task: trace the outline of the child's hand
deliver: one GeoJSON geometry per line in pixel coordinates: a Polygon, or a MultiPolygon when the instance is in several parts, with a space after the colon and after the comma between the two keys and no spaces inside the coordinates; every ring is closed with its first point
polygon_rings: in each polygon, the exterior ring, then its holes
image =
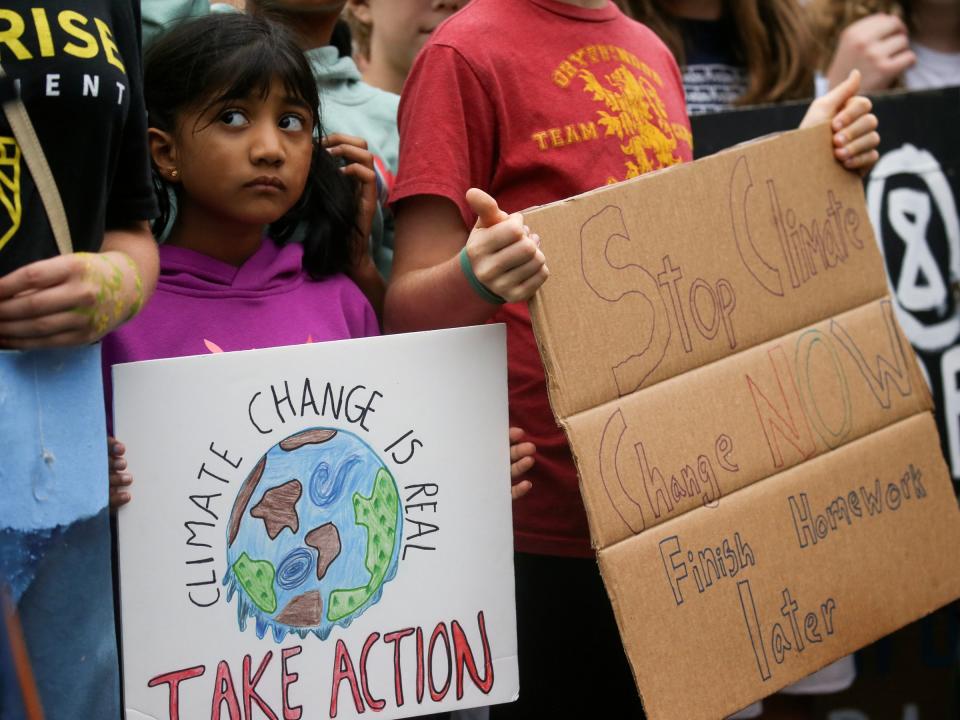
{"type": "Polygon", "coordinates": [[[130,501],[130,494],[126,489],[133,483],[132,475],[126,471],[127,465],[124,455],[125,451],[124,445],[111,436],[108,440],[109,474],[109,504],[111,509],[115,510],[130,501]]]}
{"type": "Polygon", "coordinates": [[[332,156],[343,159],[345,163],[341,170],[345,174],[358,180],[361,186],[358,222],[358,236],[356,246],[358,259],[368,254],[369,248],[368,240],[377,206],[378,190],[373,154],[368,150],[366,141],[362,138],[339,133],[334,133],[323,138],[322,144],[332,156]]]}
{"type": "Polygon", "coordinates": [[[858,69],[863,73],[862,86],[865,91],[884,90],[890,88],[899,76],[916,62],[916,55],[910,48],[907,27],[901,19],[893,15],[878,13],[860,19],[848,26],[840,36],[837,47],[826,74],[831,89],[841,84],[853,69],[858,69]]]}
{"type": "MultiPolygon", "coordinates": [[[[535,463],[536,446],[530,442],[522,442],[525,435],[524,429],[516,427],[509,427],[511,470],[511,479],[516,480],[531,469],[535,463]]],[[[522,497],[532,488],[532,484],[529,480],[521,479],[510,487],[513,501],[522,497]]]]}
{"type": "Polygon", "coordinates": [[[877,131],[878,120],[871,111],[872,105],[870,99],[856,94],[860,84],[860,72],[854,69],[844,82],[812,103],[800,125],[801,129],[830,121],[833,132],[834,157],[848,169],[865,175],[879,159],[878,147],[880,143],[880,137],[877,131]]]}
{"type": "Polygon", "coordinates": [[[539,236],[530,234],[520,213],[508,215],[500,209],[493,197],[478,189],[472,188],[465,193],[467,201],[478,216],[477,224],[470,234],[466,244],[467,255],[476,277],[487,290],[508,302],[527,301],[546,280],[549,274],[544,255],[539,246],[539,236]]]}
{"type": "Polygon", "coordinates": [[[369,239],[378,203],[378,186],[373,154],[368,151],[366,141],[358,137],[342,134],[332,134],[323,138],[323,145],[332,156],[343,159],[347,163],[340,169],[344,174],[357,179],[360,184],[360,203],[356,234],[354,238],[352,264],[348,273],[370,302],[378,318],[382,319],[386,285],[372,258],[369,239]]]}

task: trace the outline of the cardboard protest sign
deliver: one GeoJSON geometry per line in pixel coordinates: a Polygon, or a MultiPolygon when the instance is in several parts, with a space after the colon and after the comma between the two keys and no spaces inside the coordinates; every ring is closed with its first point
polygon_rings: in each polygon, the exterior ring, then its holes
{"type": "Polygon", "coordinates": [[[125,444],[134,481],[132,502],[118,514],[126,712],[129,719],[353,718],[371,712],[388,719],[514,700],[518,693],[506,396],[505,337],[502,326],[473,328],[130,364],[114,367],[116,434],[125,444]]]}
{"type": "Polygon", "coordinates": [[[530,307],[547,374],[551,403],[574,451],[593,539],[626,650],[648,713],[653,718],[716,718],[734,712],[960,596],[960,566],[946,549],[960,541],[960,516],[939,447],[926,383],[896,320],[858,178],[833,162],[827,127],[784,135],[526,212],[524,221],[542,237],[552,274],[530,307]]]}
{"type": "MultiPolygon", "coordinates": [[[[957,209],[960,196],[960,147],[955,140],[955,129],[960,121],[960,86],[921,92],[897,92],[873,96],[873,111],[879,119],[881,159],[865,180],[868,213],[884,258],[896,313],[905,335],[913,346],[931,386],[942,445],[955,482],[960,481],[960,398],[957,377],[960,372],[960,317],[956,289],[960,276],[960,217],[957,209]]],[[[697,157],[706,156],[764,133],[794,129],[808,106],[806,102],[741,109],[691,118],[697,157]]]]}

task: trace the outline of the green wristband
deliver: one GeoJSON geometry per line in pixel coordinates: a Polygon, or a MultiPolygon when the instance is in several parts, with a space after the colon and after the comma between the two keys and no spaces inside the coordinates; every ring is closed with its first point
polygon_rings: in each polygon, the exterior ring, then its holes
{"type": "Polygon", "coordinates": [[[480,281],[475,274],[465,246],[459,253],[459,264],[464,276],[475,292],[485,301],[492,304],[498,305],[506,303],[505,299],[492,292],[485,286],[480,281]]]}

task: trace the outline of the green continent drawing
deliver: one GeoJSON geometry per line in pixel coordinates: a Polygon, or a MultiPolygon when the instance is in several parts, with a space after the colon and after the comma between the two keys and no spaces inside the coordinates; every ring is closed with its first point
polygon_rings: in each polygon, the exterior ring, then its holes
{"type": "Polygon", "coordinates": [[[268,560],[252,560],[244,551],[234,563],[233,570],[239,582],[255,605],[265,612],[272,613],[277,609],[277,599],[273,588],[273,584],[276,573],[274,566],[268,560]]]}
{"type": "Polygon", "coordinates": [[[354,493],[353,500],[356,523],[366,527],[368,532],[365,559],[365,565],[371,576],[367,585],[350,589],[335,590],[331,593],[327,616],[330,621],[335,622],[353,613],[376,593],[383,583],[392,560],[399,514],[399,500],[394,480],[386,468],[381,468],[377,474],[371,497],[364,497],[359,493],[354,493]]]}

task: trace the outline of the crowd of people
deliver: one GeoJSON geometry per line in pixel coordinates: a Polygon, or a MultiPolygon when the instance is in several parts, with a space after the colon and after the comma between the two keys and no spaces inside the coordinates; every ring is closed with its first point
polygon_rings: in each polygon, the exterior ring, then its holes
{"type": "MultiPolygon", "coordinates": [[[[523,221],[522,210],[693,158],[689,114],[785,100],[810,99],[802,127],[830,123],[833,144],[822,148],[851,172],[864,173],[878,160],[879,130],[865,91],[942,86],[960,81],[960,2],[937,0],[276,0],[216,3],[205,0],[8,0],[0,10],[0,184],[6,216],[0,228],[0,347],[9,358],[103,342],[103,376],[109,417],[110,367],[115,363],[284,345],[495,322],[507,325],[511,455],[521,699],[489,710],[492,718],[587,716],[597,696],[620,708],[622,717],[644,716],[597,567],[570,450],[550,410],[526,302],[549,277],[549,259],[523,221]],[[596,115],[591,88],[610,76],[628,85],[639,69],[621,60],[633,56],[658,78],[656,116],[634,118],[659,133],[655,149],[648,133],[586,138],[552,131],[596,115]],[[568,644],[554,629],[565,624],[574,605],[592,652],[568,644]],[[35,131],[40,158],[26,136],[35,131]],[[59,201],[65,224],[51,210],[59,201]]],[[[0,718],[24,718],[39,701],[50,720],[121,717],[108,510],[65,527],[0,529],[0,580],[27,578],[6,604],[17,608],[34,679],[12,669],[28,666],[16,651],[0,662],[0,718]],[[62,588],[70,585],[85,602],[65,602],[62,588]]],[[[136,467],[127,467],[122,437],[105,441],[109,455],[109,503],[116,512],[136,498],[136,467]]],[[[852,662],[843,661],[799,693],[841,689],[852,680],[852,662]]],[[[13,495],[26,480],[0,473],[2,495],[13,495]]]]}

